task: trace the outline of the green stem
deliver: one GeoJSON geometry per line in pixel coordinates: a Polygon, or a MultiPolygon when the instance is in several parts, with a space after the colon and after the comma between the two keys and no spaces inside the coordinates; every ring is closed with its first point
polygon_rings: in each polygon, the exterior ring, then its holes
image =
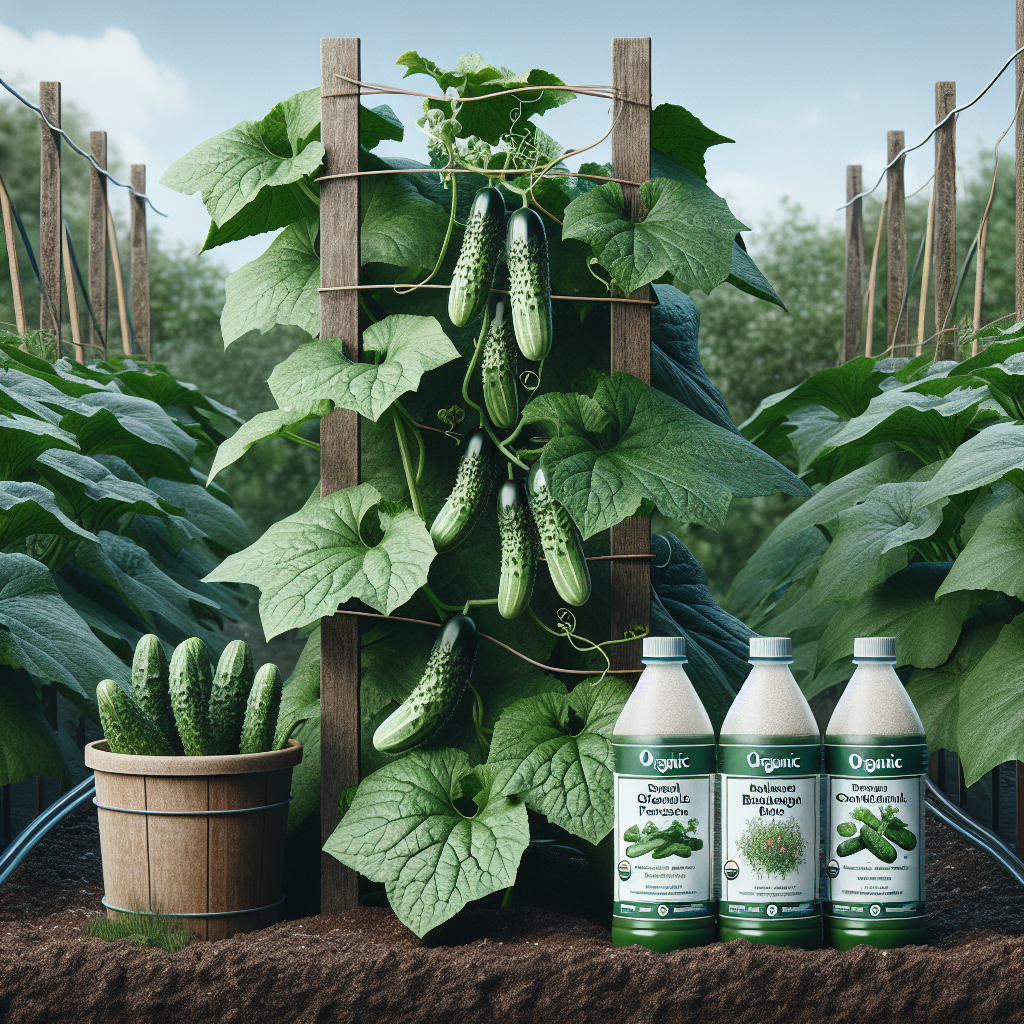
{"type": "Polygon", "coordinates": [[[432,605],[440,618],[444,619],[448,613],[459,611],[459,606],[448,605],[439,598],[428,585],[424,585],[420,588],[424,595],[432,605]]]}
{"type": "MultiPolygon", "coordinates": [[[[527,421],[521,417],[519,422],[512,434],[505,439],[505,444],[510,445],[520,434],[524,428],[527,421]]],[[[540,387],[544,364],[544,360],[541,360],[535,373],[537,377],[537,385],[531,390],[534,394],[540,387]]]]}
{"type": "Polygon", "coordinates": [[[372,323],[376,324],[380,322],[373,314],[370,310],[366,302],[364,297],[360,294],[359,299],[360,306],[372,323]]]}
{"type": "Polygon", "coordinates": [[[412,430],[418,446],[418,462],[415,476],[415,480],[418,485],[421,481],[424,469],[426,455],[424,442],[418,424],[409,412],[396,400],[394,405],[412,430]]]}
{"type": "MultiPolygon", "coordinates": [[[[396,294],[403,295],[409,294],[417,289],[421,285],[430,282],[440,269],[444,261],[453,231],[456,219],[457,203],[457,180],[455,174],[450,174],[452,193],[450,216],[446,233],[440,253],[433,269],[425,279],[404,290],[396,290],[396,294]]],[[[452,163],[453,154],[449,145],[449,164],[452,163]]]]}
{"type": "Polygon", "coordinates": [[[471,607],[494,605],[498,603],[498,598],[493,599],[475,599],[467,600],[461,610],[461,614],[466,615],[471,607]]]}
{"type": "Polygon", "coordinates": [[[406,437],[400,416],[393,413],[392,418],[400,452],[410,498],[415,512],[425,522],[425,517],[421,499],[413,471],[406,437]]]}
{"type": "Polygon", "coordinates": [[[308,440],[299,435],[289,431],[282,431],[280,436],[284,438],[319,452],[320,448],[319,443],[308,440]]]}
{"type": "Polygon", "coordinates": [[[511,908],[512,904],[514,889],[514,885],[506,888],[502,901],[500,909],[504,910],[511,908]]]}

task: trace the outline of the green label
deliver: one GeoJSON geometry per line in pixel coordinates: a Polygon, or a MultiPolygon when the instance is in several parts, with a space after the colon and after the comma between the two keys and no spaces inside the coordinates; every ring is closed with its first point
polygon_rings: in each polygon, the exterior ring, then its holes
{"type": "Polygon", "coordinates": [[[711,744],[689,746],[676,744],[664,745],[628,744],[613,742],[614,772],[618,774],[643,777],[690,776],[710,775],[715,772],[715,745],[711,744]]]}
{"type": "Polygon", "coordinates": [[[634,920],[648,920],[662,924],[670,924],[675,921],[685,921],[695,918],[711,916],[714,912],[713,904],[709,901],[694,903],[686,903],[664,902],[660,903],[615,901],[613,905],[613,916],[634,920]]]}
{"type": "Polygon", "coordinates": [[[825,904],[825,911],[827,915],[837,917],[876,920],[922,916],[926,914],[926,904],[922,902],[892,903],[844,903],[834,902],[825,904]]]}
{"type": "Polygon", "coordinates": [[[740,903],[723,901],[720,908],[721,915],[730,917],[753,918],[760,918],[768,920],[782,920],[795,917],[805,917],[818,913],[818,901],[809,901],[801,903],[784,903],[780,902],[764,903],[740,903]]]}
{"type": "Polygon", "coordinates": [[[757,777],[804,776],[821,773],[821,744],[787,745],[777,744],[755,745],[741,745],[719,744],[719,770],[726,775],[757,777]]]}
{"type": "Polygon", "coordinates": [[[841,745],[825,744],[826,772],[831,775],[852,778],[882,777],[887,778],[922,775],[928,771],[929,753],[927,744],[897,745],[841,745]]]}

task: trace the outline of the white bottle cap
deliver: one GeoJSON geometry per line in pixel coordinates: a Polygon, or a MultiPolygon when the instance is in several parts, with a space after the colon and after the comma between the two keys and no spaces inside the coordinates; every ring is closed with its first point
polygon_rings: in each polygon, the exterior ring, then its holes
{"type": "Polygon", "coordinates": [[[754,636],[750,638],[750,655],[749,659],[751,662],[764,660],[792,662],[792,648],[791,637],[768,637],[754,636]]]}
{"type": "Polygon", "coordinates": [[[644,638],[642,642],[642,660],[646,662],[650,660],[669,660],[687,662],[685,636],[650,636],[644,638]]]}
{"type": "Polygon", "coordinates": [[[854,640],[854,660],[861,660],[885,661],[895,663],[896,659],[896,639],[892,637],[861,637],[854,640]]]}

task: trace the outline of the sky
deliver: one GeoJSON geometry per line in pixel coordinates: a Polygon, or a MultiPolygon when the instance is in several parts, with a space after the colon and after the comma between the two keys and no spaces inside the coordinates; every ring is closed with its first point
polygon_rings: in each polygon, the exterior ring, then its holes
{"type": "MultiPolygon", "coordinates": [[[[302,4],[263,0],[46,0],[5,0],[0,7],[0,76],[20,88],[35,89],[39,80],[61,79],[64,99],[84,110],[92,127],[105,129],[124,163],[146,163],[152,201],[168,218],[155,218],[165,236],[199,248],[209,225],[200,197],[179,195],[156,183],[166,167],[201,141],[245,119],[259,120],[277,101],[318,84],[319,39],[323,36],[361,36],[363,80],[427,91],[434,83],[422,77],[403,82],[395,59],[410,48],[448,68],[465,52],[481,52],[490,62],[521,71],[540,66],[571,84],[609,83],[611,37],[651,35],[653,101],[681,104],[718,132],[737,141],[708,150],[708,184],[727,198],[736,216],[757,230],[787,196],[821,221],[842,225],[846,164],[859,163],[872,184],[885,166],[886,130],[905,130],[908,144],[919,142],[934,123],[934,82],[953,79],[960,104],[979,92],[1014,50],[1014,0],[868,0],[855,6],[831,0],[702,0],[646,0],[642,3],[519,0],[514,5],[450,0],[436,7],[406,0],[303,0],[302,4]]],[[[963,114],[958,125],[958,165],[968,165],[1004,131],[1014,112],[1012,67],[978,105],[963,114]]],[[[582,97],[540,118],[540,126],[566,146],[587,145],[608,127],[608,101],[582,97]]],[[[425,150],[414,123],[421,112],[418,99],[377,96],[368,105],[388,102],[407,126],[406,141],[379,149],[422,158],[425,150]]],[[[271,235],[228,244],[207,255],[235,268],[263,252],[271,235]]],[[[907,192],[924,185],[933,170],[931,143],[907,159],[907,192]]],[[[607,160],[611,153],[607,142],[584,159],[607,160]]],[[[1012,132],[1001,152],[1012,151],[1012,132]]]]}

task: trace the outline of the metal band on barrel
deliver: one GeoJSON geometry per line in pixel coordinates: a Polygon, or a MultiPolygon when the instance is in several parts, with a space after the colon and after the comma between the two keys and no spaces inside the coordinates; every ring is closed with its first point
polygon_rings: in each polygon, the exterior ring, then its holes
{"type": "Polygon", "coordinates": [[[283,904],[285,897],[272,904],[260,907],[233,911],[214,911],[187,913],[162,913],[154,911],[129,910],[111,905],[104,897],[100,900],[104,907],[117,913],[121,913],[162,918],[200,918],[237,916],[262,912],[276,909],[283,904]]]}
{"type": "Polygon", "coordinates": [[[237,809],[218,809],[187,811],[173,811],[142,809],[130,809],[100,804],[94,796],[92,801],[97,808],[123,813],[127,813],[160,816],[196,816],[227,815],[258,812],[284,806],[290,803],[293,798],[290,794],[289,799],[267,805],[237,809]]]}

